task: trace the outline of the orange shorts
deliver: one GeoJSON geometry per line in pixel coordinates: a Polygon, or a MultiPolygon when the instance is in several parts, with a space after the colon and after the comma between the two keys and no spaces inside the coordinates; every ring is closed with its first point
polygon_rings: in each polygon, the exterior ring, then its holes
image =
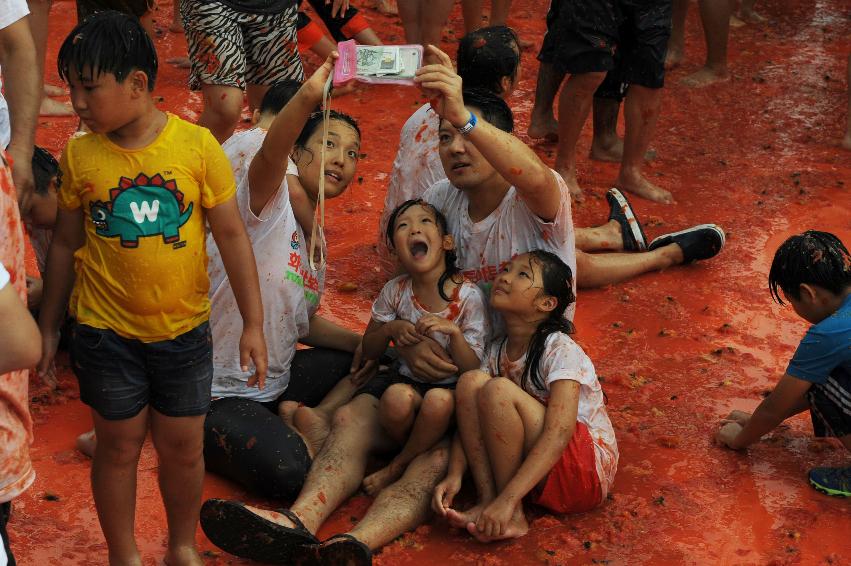
{"type": "Polygon", "coordinates": [[[306,51],[311,48],[323,38],[326,36],[323,30],[317,23],[310,21],[307,25],[297,30],[297,34],[298,46],[300,51],[306,51]]]}
{"type": "Polygon", "coordinates": [[[546,477],[544,485],[532,498],[532,502],[558,514],[579,513],[593,509],[601,503],[603,498],[602,489],[596,466],[596,458],[594,445],[587,427],[584,423],[577,422],[575,432],[560,458],[546,477]]]}

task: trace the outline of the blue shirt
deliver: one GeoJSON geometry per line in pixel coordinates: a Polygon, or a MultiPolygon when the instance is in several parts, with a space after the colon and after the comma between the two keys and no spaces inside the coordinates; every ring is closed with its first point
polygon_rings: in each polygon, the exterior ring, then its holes
{"type": "Polygon", "coordinates": [[[843,302],[839,309],[827,318],[810,328],[800,343],[786,371],[790,375],[817,384],[824,384],[831,376],[841,383],[851,383],[851,294],[843,302]]]}

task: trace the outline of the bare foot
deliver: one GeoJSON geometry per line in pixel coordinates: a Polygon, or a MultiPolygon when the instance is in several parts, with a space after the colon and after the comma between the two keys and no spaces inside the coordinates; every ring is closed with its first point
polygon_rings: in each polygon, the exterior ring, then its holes
{"type": "Polygon", "coordinates": [[[736,14],[730,14],[729,26],[732,28],[740,28],[748,24],[744,21],[736,14]]]}
{"type": "Polygon", "coordinates": [[[371,496],[375,496],[383,489],[401,477],[405,469],[400,469],[392,463],[368,476],[363,481],[363,488],[366,493],[371,496]]]}
{"type": "Polygon", "coordinates": [[[96,435],[93,429],[78,436],[75,442],[75,447],[83,454],[91,458],[94,458],[95,449],[97,444],[96,435]]]}
{"type": "Polygon", "coordinates": [[[558,142],[558,124],[554,117],[550,116],[546,118],[538,118],[531,116],[530,123],[527,133],[531,139],[543,139],[548,142],[558,142]]]}
{"type": "Polygon", "coordinates": [[[846,149],[851,150],[851,132],[847,132],[845,136],[841,143],[841,146],[846,149]]]}
{"type": "Polygon", "coordinates": [[[44,83],[44,93],[46,96],[55,97],[65,96],[69,93],[65,89],[59,86],[51,85],[44,83]]]}
{"type": "Polygon", "coordinates": [[[743,10],[739,12],[739,17],[744,23],[757,24],[761,24],[767,21],[765,17],[756,12],[752,10],[743,10]]]}
{"type": "Polygon", "coordinates": [[[577,181],[575,171],[569,170],[557,169],[557,172],[561,175],[568,187],[571,196],[574,202],[580,203],[585,201],[585,197],[582,190],[577,181]]]}
{"type": "Polygon", "coordinates": [[[298,402],[294,401],[282,401],[278,407],[278,413],[281,419],[289,426],[295,428],[293,419],[295,411],[302,405],[298,402]]]}
{"type": "Polygon", "coordinates": [[[502,535],[494,537],[489,537],[479,532],[474,522],[468,523],[466,527],[469,533],[479,541],[485,543],[500,540],[504,540],[522,537],[528,533],[529,527],[528,523],[522,510],[517,510],[502,535]]]}
{"type": "Polygon", "coordinates": [[[468,524],[472,523],[473,525],[477,521],[486,504],[480,503],[465,511],[461,512],[455,510],[451,508],[447,510],[446,518],[450,525],[456,528],[462,529],[466,529],[468,524]]]}
{"type": "Polygon", "coordinates": [[[670,70],[675,68],[679,66],[682,62],[683,58],[683,54],[681,50],[669,49],[666,56],[665,65],[665,69],[670,70]]]}
{"type": "MultiPolygon", "coordinates": [[[[605,145],[593,141],[589,155],[592,160],[606,162],[621,162],[623,154],[623,140],[619,138],[613,144],[605,145]]],[[[644,157],[645,161],[649,162],[655,159],[657,155],[656,150],[651,148],[647,150],[644,157]]]]}
{"type": "Polygon", "coordinates": [[[74,116],[75,114],[74,110],[68,105],[46,97],[42,99],[40,110],[40,116],[74,116]]]}
{"type": "Polygon", "coordinates": [[[175,20],[168,26],[168,31],[174,33],[184,33],[184,28],[181,20],[175,20]]]}
{"type": "Polygon", "coordinates": [[[675,202],[673,196],[670,192],[655,185],[646,179],[640,172],[626,173],[622,170],[617,180],[614,184],[615,187],[642,197],[652,201],[667,204],[672,204],[675,202]]]}
{"type": "Polygon", "coordinates": [[[310,457],[314,458],[321,448],[330,431],[330,425],[327,418],[322,412],[310,407],[302,406],[295,411],[293,418],[293,422],[296,429],[305,441],[307,446],[310,457]]]}
{"type": "Polygon", "coordinates": [[[177,68],[184,68],[186,69],[191,68],[191,60],[187,57],[172,57],[174,58],[169,58],[165,61],[177,68]]]}
{"type": "Polygon", "coordinates": [[[204,562],[197,551],[193,546],[187,547],[169,548],[164,558],[164,564],[167,566],[203,566],[204,562]]]}
{"type": "Polygon", "coordinates": [[[534,41],[522,38],[518,38],[517,44],[521,50],[527,50],[533,48],[536,44],[534,41]]]}
{"type": "Polygon", "coordinates": [[[702,68],[681,80],[681,83],[689,87],[698,88],[704,87],[714,83],[729,80],[729,75],[725,68],[723,71],[719,71],[706,67],[702,67],[702,68]]]}
{"type": "Polygon", "coordinates": [[[376,0],[375,5],[375,9],[380,13],[386,15],[398,15],[398,8],[394,0],[376,0]]]}

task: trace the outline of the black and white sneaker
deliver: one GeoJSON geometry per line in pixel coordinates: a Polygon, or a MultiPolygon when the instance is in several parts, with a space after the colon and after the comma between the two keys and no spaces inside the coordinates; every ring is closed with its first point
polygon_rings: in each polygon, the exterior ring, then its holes
{"type": "Polygon", "coordinates": [[[609,221],[614,219],[620,224],[623,243],[623,247],[625,251],[645,251],[647,248],[647,240],[642,227],[626,196],[616,188],[610,188],[606,194],[606,198],[610,206],[609,221]]]}
{"type": "Polygon", "coordinates": [[[702,224],[680,231],[663,235],[653,239],[647,249],[650,251],[674,243],[679,245],[683,251],[684,259],[683,263],[689,263],[695,261],[708,259],[713,257],[719,253],[725,244],[725,234],[721,227],[714,224],[702,224]]]}

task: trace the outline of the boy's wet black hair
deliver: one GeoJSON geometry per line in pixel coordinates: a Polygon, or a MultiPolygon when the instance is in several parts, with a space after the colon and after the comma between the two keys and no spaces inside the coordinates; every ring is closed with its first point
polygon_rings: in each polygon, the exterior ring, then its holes
{"type": "Polygon", "coordinates": [[[268,113],[273,114],[278,114],[295,95],[301,87],[301,82],[294,79],[286,79],[272,85],[267,91],[263,98],[259,109],[262,114],[268,113]]]}
{"type": "MultiPolygon", "coordinates": [[[[441,236],[445,236],[448,232],[448,224],[446,218],[436,207],[420,198],[406,200],[394,210],[389,218],[386,230],[386,237],[390,248],[395,249],[393,238],[398,217],[413,206],[418,205],[432,212],[440,229],[441,236]]],[[[453,300],[445,294],[444,287],[446,280],[451,278],[458,283],[462,281],[454,278],[460,273],[460,269],[456,266],[457,254],[454,248],[450,250],[445,250],[445,270],[438,281],[438,290],[440,297],[447,301],[453,300]]]]}
{"type": "Polygon", "coordinates": [[[37,195],[43,196],[47,194],[50,183],[53,178],[57,178],[57,186],[60,184],[61,172],[58,162],[48,151],[43,148],[38,146],[34,146],[33,156],[31,161],[34,180],[34,189],[37,195]]]}
{"type": "Polygon", "coordinates": [[[119,83],[123,82],[133,70],[140,70],[148,76],[148,90],[153,92],[158,68],[158,61],[154,45],[137,18],[112,10],[94,13],[76,26],[66,38],[60,48],[57,61],[59,76],[67,83],[71,74],[77,74],[85,80],[95,78],[104,73],[113,74],[119,83]]]}
{"type": "Polygon", "coordinates": [[[482,118],[492,125],[503,131],[510,133],[513,131],[513,114],[510,108],[502,98],[490,90],[482,88],[465,88],[462,93],[465,106],[478,109],[482,118]]]}
{"type": "Polygon", "coordinates": [[[809,230],[802,234],[789,237],[776,251],[769,273],[769,287],[773,298],[780,304],[784,304],[780,291],[788,297],[800,299],[800,284],[809,284],[818,286],[838,295],[851,286],[851,257],[848,250],[836,236],[827,232],[809,230]]]}
{"type": "Polygon", "coordinates": [[[567,334],[575,333],[575,328],[571,321],[567,320],[564,315],[567,308],[576,301],[573,286],[573,276],[571,268],[553,253],[542,250],[534,250],[529,253],[532,262],[540,265],[542,277],[541,286],[543,294],[556,298],[557,304],[544,321],[540,322],[531,339],[526,358],[526,362],[521,380],[521,387],[528,392],[531,392],[530,384],[538,389],[546,389],[545,380],[540,376],[539,368],[545,349],[546,340],[552,333],[561,332],[567,334]]]}
{"type": "Polygon", "coordinates": [[[520,61],[520,53],[517,35],[510,27],[500,25],[482,28],[469,33],[460,40],[457,55],[457,73],[462,77],[465,88],[483,88],[502,95],[502,79],[506,77],[515,80],[520,61]]]}

